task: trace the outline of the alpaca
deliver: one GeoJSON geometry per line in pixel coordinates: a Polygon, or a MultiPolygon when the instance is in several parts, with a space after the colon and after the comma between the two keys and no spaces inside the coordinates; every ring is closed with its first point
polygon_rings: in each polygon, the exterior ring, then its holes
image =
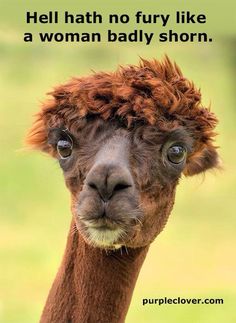
{"type": "Polygon", "coordinates": [[[50,322],[98,322],[109,323],[124,322],[138,275],[150,245],[163,228],[173,207],[176,187],[182,174],[190,176],[218,166],[218,154],[213,143],[215,135],[214,130],[217,120],[214,114],[200,104],[201,95],[192,82],[186,79],[177,65],[166,58],[162,61],[149,61],[142,59],[138,66],[125,66],[112,73],[95,73],[87,77],[73,78],[67,83],[56,87],[50,94],[50,99],[43,104],[27,137],[27,144],[32,148],[47,153],[58,160],[63,172],[66,185],[71,194],[72,221],[62,262],[47,299],[41,318],[41,323],[50,322]]]}

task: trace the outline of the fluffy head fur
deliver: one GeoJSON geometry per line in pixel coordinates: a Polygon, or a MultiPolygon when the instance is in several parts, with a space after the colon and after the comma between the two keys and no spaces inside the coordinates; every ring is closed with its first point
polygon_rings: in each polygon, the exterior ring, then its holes
{"type": "Polygon", "coordinates": [[[108,73],[100,72],[90,76],[71,79],[68,83],[58,86],[49,94],[52,98],[44,103],[27,138],[27,144],[34,148],[53,153],[47,142],[48,132],[50,128],[63,125],[69,129],[76,126],[78,119],[87,117],[91,115],[98,115],[105,120],[110,120],[115,118],[128,127],[140,124],[147,124],[174,129],[181,125],[190,131],[195,140],[195,146],[193,152],[188,158],[188,162],[184,171],[185,175],[192,175],[216,166],[218,162],[216,151],[212,143],[215,135],[214,129],[217,123],[217,119],[213,113],[201,106],[201,95],[192,82],[185,78],[178,66],[165,57],[164,62],[141,60],[139,66],[129,66],[121,67],[115,72],[108,73]]]}

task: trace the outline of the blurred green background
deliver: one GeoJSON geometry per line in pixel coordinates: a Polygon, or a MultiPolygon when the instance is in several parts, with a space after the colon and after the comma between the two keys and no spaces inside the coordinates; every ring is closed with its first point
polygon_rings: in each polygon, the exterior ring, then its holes
{"type": "MultiPolygon", "coordinates": [[[[236,32],[233,24],[236,7],[232,2],[199,1],[189,4],[185,1],[108,1],[22,1],[1,1],[0,16],[0,89],[1,93],[0,118],[1,157],[0,166],[0,323],[16,322],[29,323],[38,321],[44,302],[61,260],[71,216],[69,194],[64,185],[61,171],[55,161],[39,154],[20,151],[25,134],[32,121],[32,115],[37,112],[39,102],[45,98],[45,94],[54,85],[65,81],[71,76],[88,74],[92,70],[114,70],[118,64],[138,63],[139,56],[147,58],[160,58],[166,53],[181,66],[185,76],[193,80],[202,91],[204,105],[211,105],[219,120],[217,143],[224,166],[223,172],[212,172],[192,178],[183,178],[178,189],[175,206],[166,228],[153,244],[140,274],[126,322],[201,323],[236,322],[235,305],[236,301],[235,212],[235,191],[236,187],[235,144],[236,139],[235,124],[235,66],[236,32]],[[93,30],[93,26],[25,25],[25,11],[46,12],[50,9],[78,13],[94,9],[102,13],[133,13],[139,10],[150,13],[172,13],[176,10],[190,10],[195,13],[206,13],[208,24],[201,26],[183,26],[183,30],[207,31],[213,38],[213,43],[165,43],[161,45],[155,42],[151,45],[133,44],[43,44],[36,42],[27,44],[22,41],[24,32],[31,31],[35,32],[48,30],[61,31],[78,31],[93,30]],[[142,305],[142,298],[160,298],[169,297],[224,298],[224,305],[142,305]]],[[[106,24],[95,29],[108,29],[106,24]]],[[[134,29],[132,25],[121,28],[134,29]]]]}

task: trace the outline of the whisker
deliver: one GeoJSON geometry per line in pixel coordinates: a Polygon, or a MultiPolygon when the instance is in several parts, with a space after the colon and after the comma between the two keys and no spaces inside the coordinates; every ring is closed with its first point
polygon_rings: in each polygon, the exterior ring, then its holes
{"type": "Polygon", "coordinates": [[[125,246],[124,245],[127,255],[129,254],[128,251],[127,247],[125,246]]]}
{"type": "Polygon", "coordinates": [[[72,236],[77,232],[77,228],[75,224],[74,224],[72,228],[71,229],[70,233],[72,236]]]}
{"type": "Polygon", "coordinates": [[[140,225],[142,228],[143,224],[139,218],[135,218],[135,222],[136,220],[140,225]]]}

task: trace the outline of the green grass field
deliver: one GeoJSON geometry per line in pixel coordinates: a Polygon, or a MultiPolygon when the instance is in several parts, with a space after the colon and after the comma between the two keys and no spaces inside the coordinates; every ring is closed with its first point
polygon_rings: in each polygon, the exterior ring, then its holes
{"type": "MultiPolygon", "coordinates": [[[[235,199],[236,173],[234,144],[236,139],[235,124],[236,116],[234,90],[235,60],[233,56],[235,42],[234,38],[217,36],[215,42],[209,44],[170,44],[154,46],[97,44],[91,45],[58,45],[26,44],[21,41],[21,34],[25,27],[20,21],[23,11],[23,6],[18,11],[13,2],[4,7],[6,15],[1,12],[3,30],[0,47],[0,89],[1,93],[0,116],[0,134],[2,151],[0,162],[0,323],[30,323],[38,321],[45,299],[60,262],[71,217],[69,195],[64,185],[62,175],[57,162],[37,153],[21,151],[24,136],[32,121],[32,115],[37,112],[39,103],[52,86],[65,81],[71,76],[87,74],[92,70],[112,70],[119,64],[137,63],[140,56],[147,58],[160,58],[166,53],[180,65],[185,75],[192,80],[201,88],[204,105],[210,105],[219,119],[217,143],[224,167],[223,171],[212,172],[192,178],[182,178],[177,194],[175,206],[166,228],[153,244],[140,274],[127,319],[127,323],[139,322],[144,323],[207,323],[236,322],[235,304],[236,298],[235,218],[235,199]],[[160,298],[169,297],[224,298],[224,305],[142,305],[142,298],[160,298]]],[[[34,1],[38,8],[44,8],[38,1],[34,1]]]]}

